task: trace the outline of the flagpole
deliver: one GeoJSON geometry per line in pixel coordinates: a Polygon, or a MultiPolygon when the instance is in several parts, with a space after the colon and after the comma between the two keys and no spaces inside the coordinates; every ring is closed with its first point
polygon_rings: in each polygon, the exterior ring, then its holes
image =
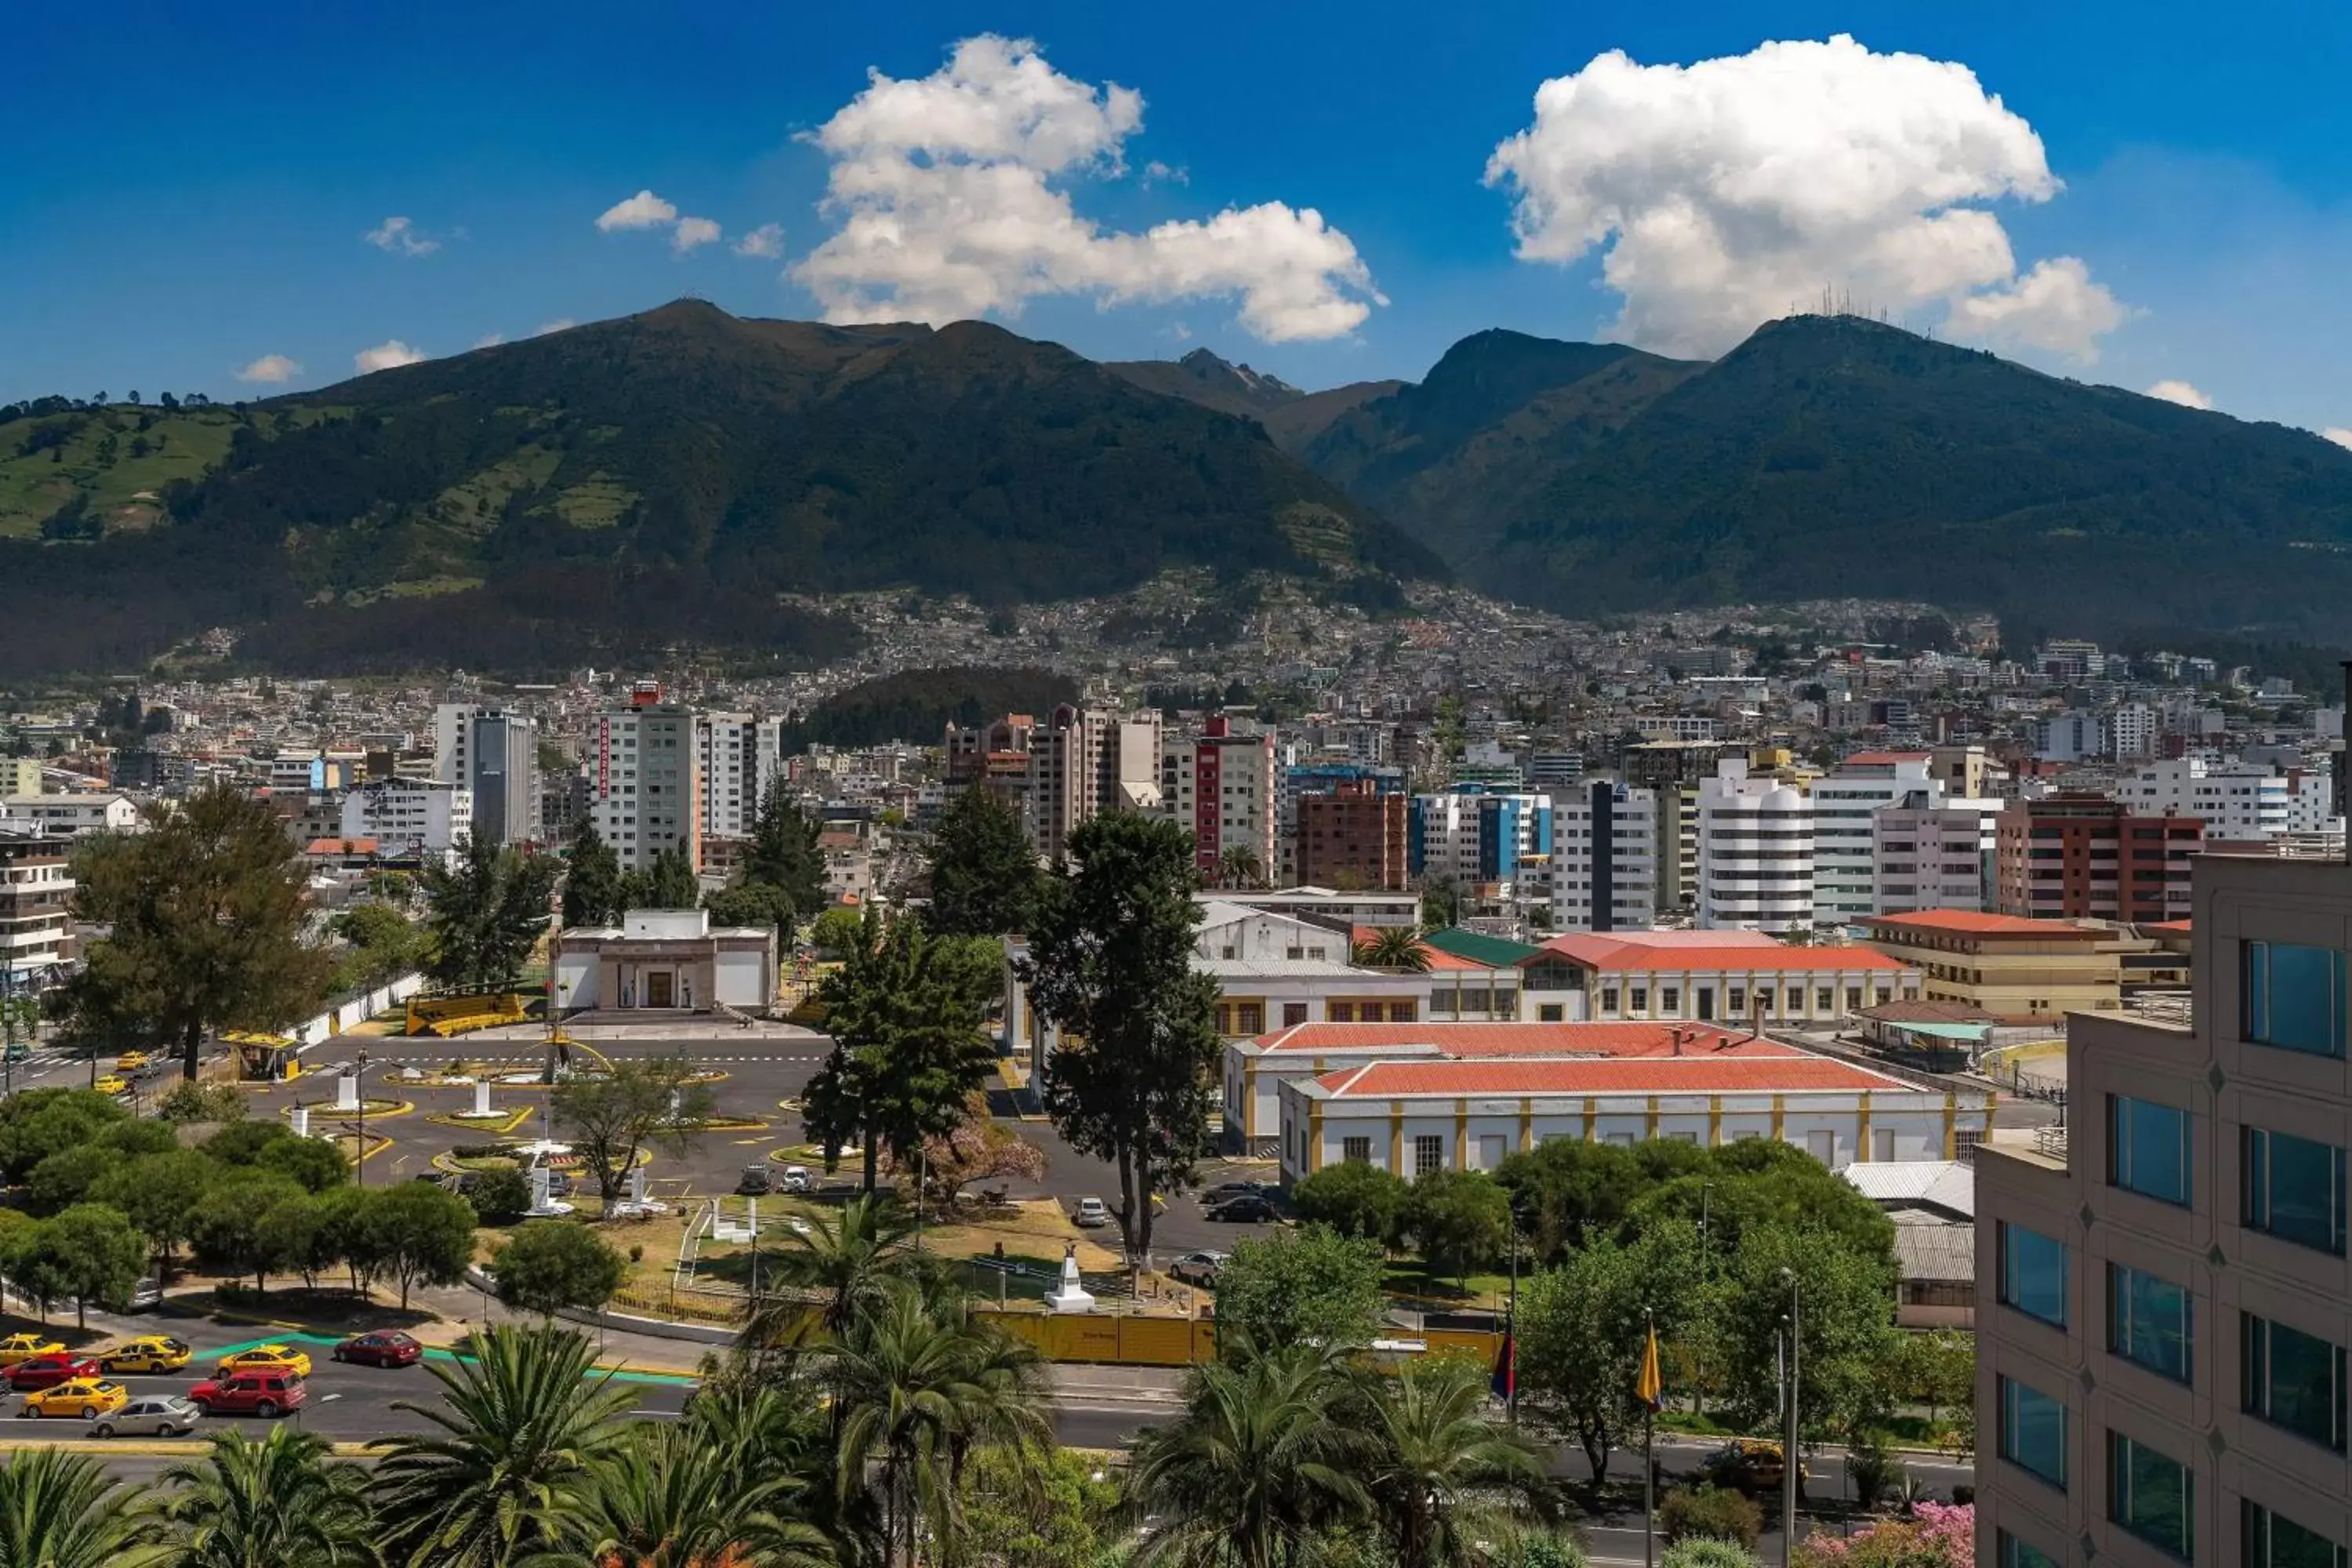
{"type": "Polygon", "coordinates": [[[1517,1239],[1517,1215],[1514,1210],[1510,1233],[1510,1284],[1504,1343],[1504,1354],[1506,1359],[1505,1393],[1507,1424],[1515,1430],[1517,1426],[1516,1328],[1516,1305],[1518,1284],[1517,1239]]]}
{"type": "MultiPolygon", "coordinates": [[[[1654,1422],[1657,1398],[1662,1390],[1653,1390],[1643,1402],[1644,1418],[1643,1462],[1644,1468],[1644,1568],[1654,1568],[1654,1520],[1655,1471],[1654,1453],[1654,1422]]],[[[1654,1312],[1645,1307],[1645,1323],[1648,1332],[1646,1354],[1654,1357],[1655,1342],[1654,1312]]]]}

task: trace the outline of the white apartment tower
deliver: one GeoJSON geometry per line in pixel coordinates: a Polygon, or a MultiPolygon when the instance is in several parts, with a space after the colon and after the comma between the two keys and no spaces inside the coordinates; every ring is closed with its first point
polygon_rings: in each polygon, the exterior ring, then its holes
{"type": "Polygon", "coordinates": [[[1701,928],[1775,931],[1809,929],[1814,921],[1815,848],[1813,803],[1792,786],[1769,779],[1749,779],[1744,758],[1719,761],[1717,776],[1699,784],[1697,826],[1699,841],[1697,922],[1701,928]]]}
{"type": "Polygon", "coordinates": [[[1992,815],[1978,808],[2000,805],[1997,800],[1937,804],[1931,792],[1921,790],[1882,807],[1872,816],[1874,913],[1890,915],[1939,910],[1982,910],[1992,907],[1992,815]]]}
{"type": "Polygon", "coordinates": [[[1933,775],[1930,752],[1863,752],[1847,758],[1836,770],[1814,782],[1811,790],[1814,839],[1814,918],[1824,923],[1844,923],[1885,911],[1877,903],[1874,820],[1878,813],[1892,804],[1924,793],[1930,806],[1942,804],[1943,785],[1933,775]]]}
{"type": "Polygon", "coordinates": [[[687,706],[641,700],[600,716],[593,728],[589,782],[590,818],[601,837],[613,847],[624,869],[646,869],[659,851],[683,844],[690,864],[699,869],[700,847],[694,713],[687,706]]]}
{"type": "Polygon", "coordinates": [[[1239,733],[1223,715],[1206,720],[1199,735],[1164,736],[1160,745],[1160,810],[1194,835],[1196,868],[1213,878],[1226,849],[1239,850],[1255,858],[1263,876],[1272,878],[1277,867],[1275,743],[1273,733],[1239,733]]]}
{"type": "Polygon", "coordinates": [[[2188,815],[2204,821],[2207,840],[2264,841],[2287,832],[2292,818],[2289,781],[2263,763],[2210,764],[2199,758],[2183,758],[2146,764],[2118,784],[2116,795],[2140,815],[2188,815]]]}
{"type": "Polygon", "coordinates": [[[1596,780],[1579,787],[1566,788],[1552,795],[1554,819],[1550,887],[1554,928],[1562,931],[1644,930],[1654,926],[1657,912],[1658,792],[1606,780],[1596,780]]]}
{"type": "Polygon", "coordinates": [[[781,777],[782,720],[740,712],[709,712],[698,715],[695,729],[695,759],[699,771],[699,829],[706,837],[749,837],[753,831],[759,809],[772,781],[781,777]]]}
{"type": "Polygon", "coordinates": [[[1040,853],[1050,859],[1062,856],[1069,834],[1097,813],[1118,809],[1150,810],[1159,807],[1163,758],[1160,721],[1157,712],[1129,715],[1065,704],[1053,710],[1046,723],[1033,730],[1029,737],[1025,796],[1029,834],[1040,853]]]}

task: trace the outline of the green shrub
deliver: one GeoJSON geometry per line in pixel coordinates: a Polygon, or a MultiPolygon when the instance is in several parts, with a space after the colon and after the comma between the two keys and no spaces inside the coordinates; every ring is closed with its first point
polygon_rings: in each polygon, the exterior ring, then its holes
{"type": "Polygon", "coordinates": [[[1866,1431],[1851,1445],[1846,1471],[1853,1488],[1855,1507],[1864,1511],[1873,1510],[1906,1479],[1904,1466],[1888,1447],[1883,1435],[1866,1431]]]}
{"type": "Polygon", "coordinates": [[[1581,1543],[1566,1531],[1538,1531],[1524,1536],[1504,1561],[1511,1568],[1587,1568],[1587,1557],[1581,1543]]]}
{"type": "Polygon", "coordinates": [[[1663,1556],[1660,1568],[1759,1568],[1759,1560],[1752,1550],[1727,1540],[1698,1536],[1670,1544],[1663,1556]]]}
{"type": "MultiPolygon", "coordinates": [[[[1699,1539],[1730,1543],[1752,1552],[1762,1531],[1762,1513],[1756,1501],[1737,1491],[1703,1484],[1695,1487],[1670,1489],[1659,1501],[1657,1515],[1661,1535],[1671,1546],[1699,1539]]],[[[1713,1564],[1692,1563],[1689,1568],[1716,1568],[1713,1564]]]]}
{"type": "Polygon", "coordinates": [[[531,1183],[517,1169],[484,1171],[478,1173],[465,1194],[482,1224],[491,1226],[509,1225],[521,1218],[531,1204],[531,1183]]]}

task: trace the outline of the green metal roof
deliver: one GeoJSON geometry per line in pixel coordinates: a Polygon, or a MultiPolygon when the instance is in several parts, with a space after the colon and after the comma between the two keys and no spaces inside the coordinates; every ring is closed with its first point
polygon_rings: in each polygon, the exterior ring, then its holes
{"type": "Polygon", "coordinates": [[[1983,1041],[1988,1037],[1991,1025],[1984,1023],[1890,1023],[1884,1027],[1906,1034],[1953,1040],[1983,1041]]]}
{"type": "Polygon", "coordinates": [[[1441,928],[1425,931],[1423,941],[1432,948],[1494,968],[1507,967],[1538,951],[1538,947],[1458,928],[1441,928]]]}

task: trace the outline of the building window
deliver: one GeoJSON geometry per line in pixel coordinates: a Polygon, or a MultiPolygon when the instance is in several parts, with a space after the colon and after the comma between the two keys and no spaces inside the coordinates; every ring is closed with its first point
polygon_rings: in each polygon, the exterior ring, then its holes
{"type": "Polygon", "coordinates": [[[2000,1303],[2062,1329],[2067,1321],[2069,1249],[2062,1243],[2021,1226],[2003,1221],[1999,1226],[1998,1291],[2000,1303]]]}
{"type": "Polygon", "coordinates": [[[1353,1003],[1339,1002],[1327,1003],[1327,1021],[1344,1023],[1352,1023],[1355,1019],[1355,1006],[1353,1003]]]}
{"type": "Polygon", "coordinates": [[[1438,1135],[1417,1135],[1414,1140],[1414,1173],[1417,1178],[1443,1169],[1444,1160],[1443,1138],[1438,1135]]]}
{"type": "Polygon", "coordinates": [[[2294,1244],[2337,1256],[2346,1254],[2347,1152],[2333,1145],[2257,1128],[2243,1131],[2245,1226],[2294,1244]]]}
{"type": "Polygon", "coordinates": [[[2185,1563],[2191,1560],[2194,1530],[2192,1477],[2188,1467],[2136,1440],[2112,1431],[2108,1435],[2109,1485],[2108,1517],[2113,1523],[2185,1563]]]}
{"type": "Polygon", "coordinates": [[[2249,941],[2242,944],[2242,1019],[2243,1037],[2257,1044],[2341,1058],[2346,1051],[2346,954],[2338,950],[2249,941]]]}
{"type": "Polygon", "coordinates": [[[1370,1159],[1370,1140],[1369,1136],[1349,1136],[1342,1138],[1342,1159],[1344,1163],[1369,1163],[1370,1159]]]}
{"type": "Polygon", "coordinates": [[[2242,1314],[2242,1402],[2247,1414],[2340,1453],[2346,1450],[2346,1350],[2329,1341],[2252,1314],[2242,1314]]]}
{"type": "Polygon", "coordinates": [[[1262,1004],[1255,1002],[1238,1004],[1236,1010],[1238,1027],[1237,1032],[1243,1035],[1254,1037],[1264,1032],[1264,1009],[1262,1004]]]}
{"type": "Polygon", "coordinates": [[[1848,1012],[1859,1012],[1863,1005],[1864,993],[1862,987],[1847,987],[1846,995],[1846,1007],[1848,1012]]]}
{"type": "Polygon", "coordinates": [[[2108,1100],[2109,1163],[2109,1184],[2185,1208],[2189,1203],[2190,1115],[2184,1110],[2157,1102],[2111,1095],[2108,1100]]]}
{"type": "Polygon", "coordinates": [[[2066,1411],[2063,1404],[2026,1385],[2004,1377],[1999,1380],[2000,1422],[1999,1456],[2063,1490],[2066,1489],[2066,1411]]]}
{"type": "Polygon", "coordinates": [[[1620,993],[1617,987],[1610,986],[1601,988],[1601,1011],[1605,1015],[1615,1015],[1620,1009],[1620,993]]]}
{"type": "Polygon", "coordinates": [[[1835,1007],[1835,996],[1834,988],[1824,987],[1817,989],[1815,1012],[1825,1015],[1833,1012],[1835,1007]]]}
{"type": "Polygon", "coordinates": [[[1547,1023],[1556,1023],[1562,1022],[1564,1017],[1564,1009],[1561,1004],[1547,1004],[1539,1006],[1539,1021],[1547,1023]]]}
{"type": "Polygon", "coordinates": [[[1997,1568],[2062,1568],[2060,1561],[2003,1530],[1997,1532],[1997,1568]]]}
{"type": "Polygon", "coordinates": [[[2242,1504],[2243,1561],[2247,1568],[2347,1568],[2347,1551],[2325,1536],[2247,1500],[2242,1504]]]}
{"type": "Polygon", "coordinates": [[[1307,1022],[1308,1007],[1306,1003],[1284,1003],[1283,1007],[1283,1023],[1286,1027],[1302,1025],[1307,1022]]]}
{"type": "Polygon", "coordinates": [[[1660,1010],[1670,1015],[1679,1013],[1681,1005],[1681,988],[1675,986],[1661,986],[1660,991],[1660,1010]]]}
{"type": "Polygon", "coordinates": [[[1648,989],[1644,986],[1631,987],[1630,995],[1630,1010],[1635,1013],[1646,1013],[1648,1009],[1648,989]]]}
{"type": "Polygon", "coordinates": [[[2108,1267],[2109,1311],[2108,1352],[2181,1384],[2191,1384],[2193,1305],[2188,1289],[2152,1274],[2111,1263],[2108,1267]]]}
{"type": "Polygon", "coordinates": [[[1727,990],[1727,1009],[1729,1017],[1738,1018],[1745,1015],[1747,1006],[1747,993],[1745,988],[1735,986],[1727,990]]]}
{"type": "Polygon", "coordinates": [[[1417,1023],[1418,1003],[1412,1000],[1392,1001],[1388,1007],[1388,1021],[1394,1023],[1417,1023]]]}

